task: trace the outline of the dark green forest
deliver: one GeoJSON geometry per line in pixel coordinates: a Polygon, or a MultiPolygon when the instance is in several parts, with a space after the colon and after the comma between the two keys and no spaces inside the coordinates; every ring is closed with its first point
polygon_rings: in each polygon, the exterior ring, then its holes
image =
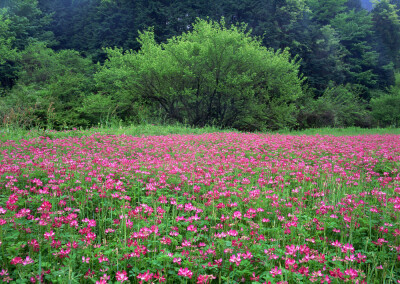
{"type": "Polygon", "coordinates": [[[211,125],[249,131],[322,127],[400,127],[400,0],[382,0],[373,4],[372,9],[364,9],[360,0],[228,0],[224,1],[196,0],[173,1],[129,0],[0,0],[0,127],[41,127],[55,129],[95,126],[116,121],[123,123],[179,123],[195,126],[211,125]]]}

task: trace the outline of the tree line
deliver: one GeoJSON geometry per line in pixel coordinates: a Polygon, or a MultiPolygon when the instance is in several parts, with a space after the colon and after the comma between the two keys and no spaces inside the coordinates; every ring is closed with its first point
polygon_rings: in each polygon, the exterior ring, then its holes
{"type": "Polygon", "coordinates": [[[238,0],[218,1],[80,0],[0,0],[0,124],[26,127],[39,126],[58,128],[95,125],[114,119],[136,123],[178,122],[197,126],[212,125],[248,130],[333,126],[337,127],[354,126],[400,126],[400,77],[396,72],[400,67],[400,0],[385,0],[375,3],[371,11],[363,9],[360,0],[238,0]]]}

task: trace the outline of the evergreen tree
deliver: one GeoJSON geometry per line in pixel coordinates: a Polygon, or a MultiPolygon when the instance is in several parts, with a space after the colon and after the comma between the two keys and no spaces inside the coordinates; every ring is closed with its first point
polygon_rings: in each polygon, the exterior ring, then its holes
{"type": "Polygon", "coordinates": [[[359,11],[352,10],[348,12],[339,14],[330,22],[332,26],[338,33],[340,38],[340,42],[344,47],[346,51],[346,55],[344,58],[344,63],[346,64],[345,73],[345,83],[358,84],[370,88],[377,88],[379,84],[377,75],[374,71],[374,67],[377,66],[379,55],[373,48],[372,44],[373,38],[373,29],[372,16],[367,11],[363,10],[359,11]]]}
{"type": "Polygon", "coordinates": [[[322,25],[330,24],[331,20],[335,18],[339,14],[346,10],[346,6],[347,0],[308,0],[307,3],[311,10],[313,20],[317,22],[322,25]]]}
{"type": "Polygon", "coordinates": [[[377,3],[372,11],[372,17],[374,25],[374,29],[381,41],[387,49],[390,57],[394,64],[396,68],[400,68],[400,20],[398,14],[399,12],[397,8],[394,4],[390,4],[389,0],[383,0],[377,3]]]}
{"type": "Polygon", "coordinates": [[[13,82],[15,79],[16,68],[15,67],[15,63],[18,57],[18,50],[14,47],[15,37],[10,28],[11,21],[8,17],[5,9],[0,9],[0,96],[4,95],[4,90],[3,88],[12,86],[13,82]]]}
{"type": "Polygon", "coordinates": [[[348,10],[357,9],[355,10],[360,10],[362,9],[362,5],[361,0],[348,0],[346,4],[348,10]]]}
{"type": "Polygon", "coordinates": [[[41,41],[45,42],[50,46],[54,44],[54,34],[47,29],[51,21],[51,16],[42,12],[39,8],[37,0],[3,0],[0,4],[0,8],[5,8],[7,15],[10,20],[10,30],[14,34],[15,40],[12,46],[20,50],[22,50],[33,41],[41,41]]]}
{"type": "Polygon", "coordinates": [[[8,51],[0,61],[0,82],[2,88],[11,88],[14,84],[17,78],[18,69],[16,52],[24,50],[26,46],[33,42],[43,41],[49,44],[54,44],[54,38],[52,33],[46,29],[49,24],[51,19],[49,15],[45,14],[39,9],[37,0],[2,0],[0,4],[0,49],[8,51]]]}
{"type": "Polygon", "coordinates": [[[346,65],[343,60],[346,55],[346,50],[340,41],[340,37],[337,31],[329,25],[325,25],[315,31],[313,39],[308,45],[309,51],[304,57],[303,70],[308,79],[308,84],[315,89],[317,95],[321,95],[327,87],[330,82],[334,82],[338,85],[344,83],[346,79],[346,65]]]}

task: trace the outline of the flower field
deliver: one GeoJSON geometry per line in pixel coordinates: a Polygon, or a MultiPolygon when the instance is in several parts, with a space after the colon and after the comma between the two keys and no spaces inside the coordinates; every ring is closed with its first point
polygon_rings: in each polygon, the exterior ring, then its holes
{"type": "Polygon", "coordinates": [[[400,135],[330,136],[298,136],[232,133],[138,137],[94,134],[88,137],[51,138],[40,137],[0,143],[0,282],[13,283],[272,283],[400,283],[400,135]]]}

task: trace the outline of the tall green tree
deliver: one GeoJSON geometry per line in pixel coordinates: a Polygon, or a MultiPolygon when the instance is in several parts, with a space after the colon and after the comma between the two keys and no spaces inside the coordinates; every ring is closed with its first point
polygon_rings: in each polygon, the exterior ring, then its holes
{"type": "Polygon", "coordinates": [[[4,64],[9,60],[13,60],[16,58],[17,52],[16,48],[12,47],[15,40],[15,38],[12,34],[9,28],[10,23],[11,21],[10,20],[5,13],[5,9],[0,9],[0,64],[4,64]]]}
{"type": "Polygon", "coordinates": [[[400,67],[400,19],[398,15],[399,11],[395,4],[390,4],[390,1],[386,0],[382,0],[375,5],[372,11],[372,17],[374,25],[374,29],[381,41],[387,49],[390,57],[395,65],[396,69],[400,67]]]}
{"type": "Polygon", "coordinates": [[[347,8],[350,10],[354,9],[359,10],[363,9],[362,8],[362,5],[361,0],[348,0],[346,4],[347,8]]]}
{"type": "Polygon", "coordinates": [[[15,74],[16,70],[15,67],[15,63],[18,57],[18,50],[14,47],[15,37],[10,28],[11,20],[9,19],[5,9],[0,9],[0,87],[3,91],[0,91],[0,96],[5,93],[3,88],[13,85],[11,84],[15,78],[15,74]]]}
{"type": "Polygon", "coordinates": [[[343,84],[346,79],[346,66],[344,59],[347,54],[345,47],[341,44],[340,37],[337,31],[329,25],[326,25],[314,31],[313,40],[308,45],[308,51],[303,58],[304,62],[303,65],[303,69],[308,78],[308,84],[315,89],[317,95],[321,95],[324,91],[330,82],[335,82],[335,84],[343,84]]]}
{"type": "Polygon", "coordinates": [[[347,0],[307,0],[307,3],[310,8],[312,15],[313,20],[321,24],[321,25],[325,25],[330,24],[331,20],[333,20],[339,13],[345,12],[347,0]]]}
{"type": "Polygon", "coordinates": [[[58,50],[65,49],[74,49],[84,53],[88,57],[92,57],[94,61],[101,61],[105,59],[102,48],[110,46],[118,46],[126,48],[136,48],[139,46],[136,40],[138,27],[137,24],[137,14],[140,10],[136,1],[121,1],[103,2],[99,0],[53,0],[49,1],[45,0],[40,0],[40,8],[47,13],[52,13],[53,17],[51,29],[59,43],[54,47],[58,50]]]}
{"type": "Polygon", "coordinates": [[[51,46],[54,42],[54,37],[52,32],[48,30],[49,25],[51,21],[51,15],[43,13],[39,8],[37,0],[5,0],[0,3],[0,8],[6,9],[8,18],[10,19],[10,28],[15,38],[13,46],[19,50],[22,50],[33,41],[42,41],[51,46]]]}
{"type": "Polygon", "coordinates": [[[5,38],[3,47],[8,50],[8,55],[2,59],[3,63],[0,66],[0,80],[3,90],[11,88],[17,80],[18,66],[16,58],[16,52],[24,50],[30,43],[42,41],[47,43],[49,45],[54,44],[54,38],[52,32],[47,29],[48,26],[51,20],[51,16],[43,13],[38,7],[38,0],[2,0],[0,4],[1,15],[2,21],[1,20],[2,37],[5,38]]]}
{"type": "Polygon", "coordinates": [[[372,16],[367,11],[363,10],[360,11],[352,10],[348,12],[338,14],[331,22],[332,27],[338,32],[340,38],[340,42],[346,50],[346,55],[344,58],[344,62],[346,65],[345,73],[346,77],[345,83],[359,84],[371,88],[375,88],[379,86],[378,75],[374,72],[374,68],[378,63],[379,54],[374,50],[372,45],[373,33],[373,29],[372,16]]]}
{"type": "Polygon", "coordinates": [[[302,70],[307,77],[309,86],[313,89],[317,96],[321,96],[328,85],[332,80],[336,84],[343,84],[345,77],[344,70],[346,67],[343,61],[346,51],[340,40],[340,35],[330,23],[336,16],[346,10],[346,0],[334,1],[326,0],[322,1],[310,0],[305,0],[306,5],[301,22],[304,26],[295,28],[296,32],[300,35],[297,42],[300,43],[301,49],[291,46],[291,50],[295,50],[302,60],[301,64],[302,70]]]}

